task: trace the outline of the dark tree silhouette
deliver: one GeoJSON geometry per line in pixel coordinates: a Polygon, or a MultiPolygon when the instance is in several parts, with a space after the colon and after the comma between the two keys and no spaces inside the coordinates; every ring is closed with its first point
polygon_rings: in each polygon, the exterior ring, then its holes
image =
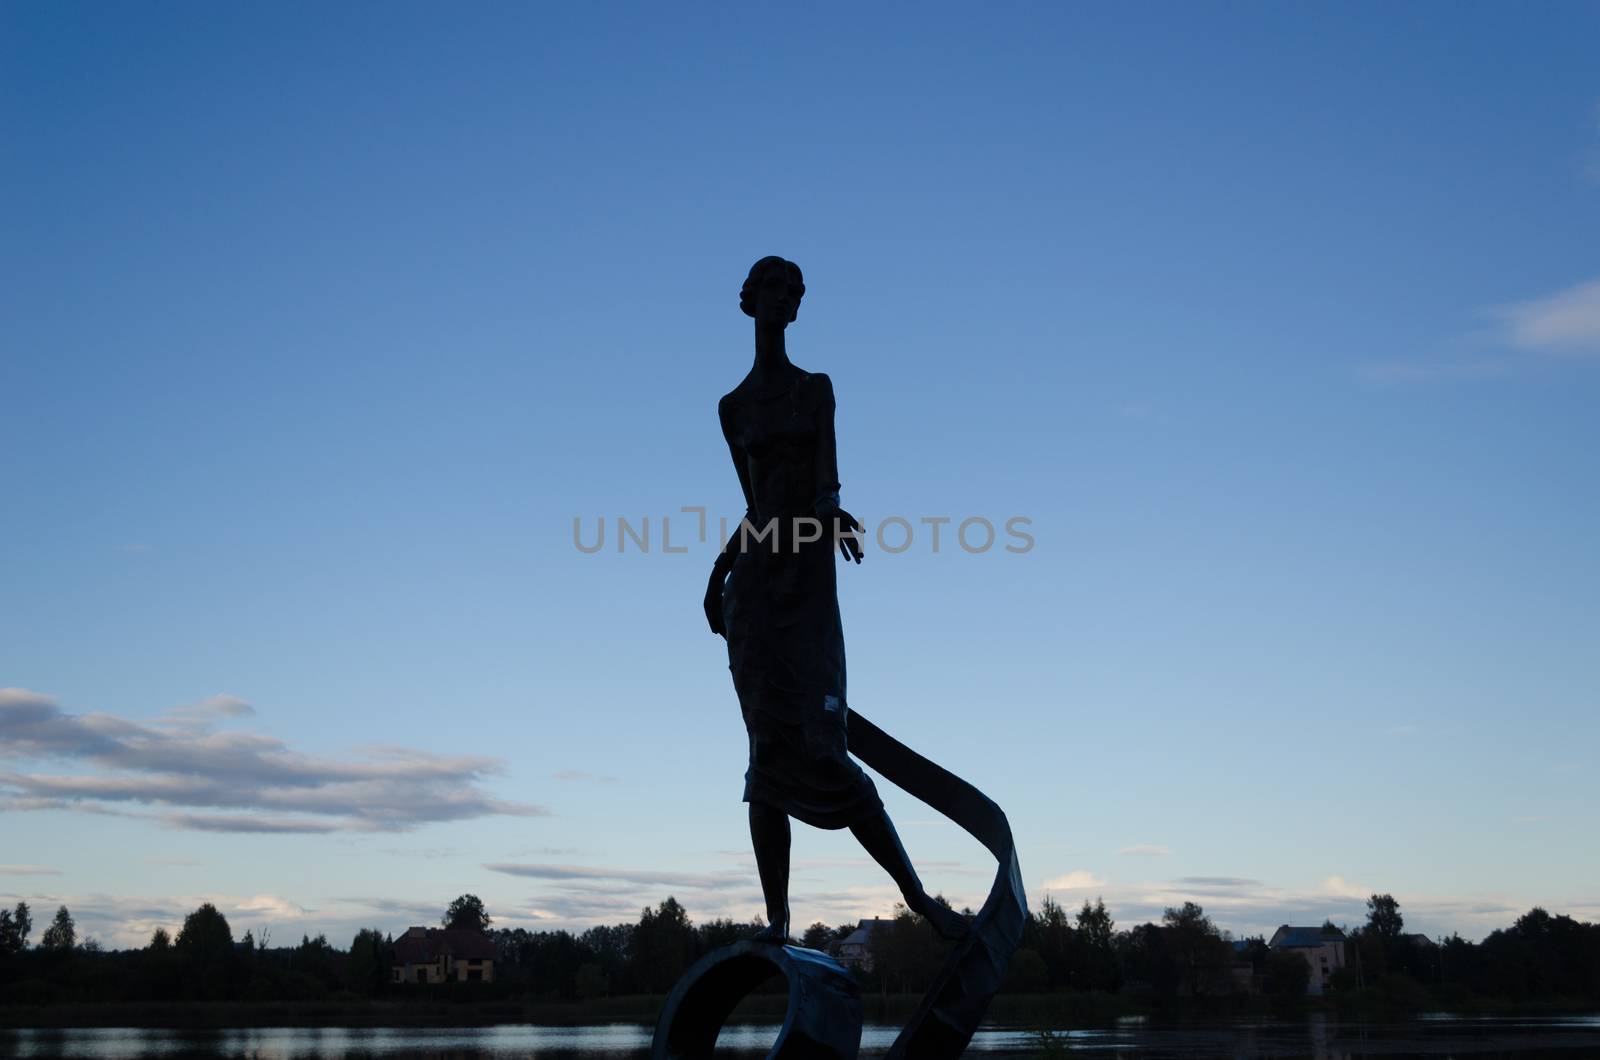
{"type": "Polygon", "coordinates": [[[1009,993],[1040,993],[1046,991],[1050,984],[1049,970],[1044,960],[1037,951],[1023,946],[1014,954],[1006,973],[1004,988],[1009,993]]]}
{"type": "Polygon", "coordinates": [[[222,999],[229,996],[233,958],[233,939],[226,917],[210,903],[205,903],[188,915],[174,942],[174,950],[180,958],[189,987],[197,996],[208,999],[222,999]]]}
{"type": "Polygon", "coordinates": [[[1165,909],[1162,926],[1181,973],[1181,988],[1197,995],[1226,992],[1230,988],[1229,969],[1231,958],[1228,945],[1222,940],[1218,931],[1199,905],[1189,900],[1180,907],[1165,909]]]}
{"type": "Polygon", "coordinates": [[[1047,894],[1027,926],[1024,942],[1037,953],[1046,969],[1047,985],[1054,988],[1063,988],[1071,985],[1075,933],[1068,915],[1063,907],[1047,894]]]}
{"type": "MultiPolygon", "coordinates": [[[[229,946],[225,917],[204,907],[185,919],[181,947],[159,928],[144,949],[96,952],[73,927],[71,948],[48,950],[44,945],[0,956],[0,1007],[29,1001],[64,1006],[84,1002],[305,1001],[387,995],[415,988],[389,984],[391,940],[368,928],[357,934],[346,957],[319,935],[288,948],[259,945],[254,952],[229,946]],[[207,949],[221,964],[198,961],[207,949]]],[[[1600,1003],[1600,926],[1536,907],[1477,943],[1452,935],[1434,944],[1412,934],[1386,940],[1365,925],[1353,935],[1362,948],[1360,980],[1350,968],[1329,979],[1336,993],[1347,989],[1396,1009],[1511,1004],[1593,1011],[1600,1003]],[[1384,964],[1385,948],[1396,956],[1384,964]]],[[[1229,974],[1235,962],[1249,960],[1255,988],[1283,1002],[1303,996],[1309,968],[1298,953],[1271,950],[1257,937],[1236,951],[1223,940],[1199,907],[1178,907],[1163,922],[1114,931],[1098,902],[1069,919],[1052,900],[1033,918],[1003,986],[1008,991],[1111,989],[1163,998],[1195,990],[1210,994],[1244,987],[1229,974]],[[1067,938],[1065,974],[1050,966],[1039,943],[1051,923],[1067,938]],[[1115,987],[1094,981],[1092,955],[1109,930],[1115,987]]],[[[692,961],[749,933],[750,924],[719,918],[693,924],[680,904],[670,899],[642,913],[638,922],[596,927],[577,935],[562,931],[492,930],[498,956],[493,983],[473,984],[498,997],[566,1001],[662,991],[679,961],[692,961]]],[[[903,910],[895,924],[874,932],[875,970],[861,972],[863,988],[873,993],[920,989],[944,950],[925,922],[903,910]]],[[[834,929],[849,935],[854,923],[834,929]]],[[[51,933],[52,946],[65,933],[51,933]]]]}
{"type": "Polygon", "coordinates": [[[19,953],[26,949],[28,936],[32,927],[31,911],[26,903],[19,901],[13,910],[0,909],[0,954],[19,953]]]}
{"type": "Polygon", "coordinates": [[[1072,978],[1073,985],[1085,989],[1110,991],[1118,988],[1121,978],[1116,961],[1115,944],[1115,925],[1102,899],[1098,898],[1093,906],[1086,900],[1076,916],[1076,938],[1075,969],[1072,978]]]}
{"type": "Polygon", "coordinates": [[[808,948],[821,951],[834,939],[833,929],[824,923],[819,921],[809,926],[805,931],[801,939],[802,945],[808,948]]]}
{"type": "Polygon", "coordinates": [[[302,941],[291,953],[290,966],[300,984],[299,989],[306,991],[308,997],[324,993],[343,984],[335,969],[334,950],[323,933],[313,938],[303,934],[302,941]]]}
{"type": "Polygon", "coordinates": [[[1288,950],[1271,950],[1263,947],[1261,966],[1264,978],[1264,988],[1269,995],[1287,998],[1297,998],[1304,995],[1310,982],[1311,966],[1299,953],[1288,950]]]}
{"type": "Polygon", "coordinates": [[[655,909],[645,908],[633,932],[631,954],[634,972],[643,988],[650,992],[667,992],[687,968],[694,954],[695,934],[686,910],[670,895],[655,909]]]}
{"type": "Polygon", "coordinates": [[[60,905],[52,922],[45,930],[41,937],[40,946],[44,951],[63,952],[72,950],[76,944],[76,931],[74,921],[66,905],[60,905]]]}
{"type": "Polygon", "coordinates": [[[346,966],[346,985],[355,993],[369,995],[379,992],[390,979],[390,972],[393,961],[393,948],[387,942],[382,932],[376,929],[364,928],[359,931],[352,941],[346,966]]]}
{"type": "Polygon", "coordinates": [[[492,922],[481,899],[472,894],[463,894],[452,902],[442,918],[442,925],[446,928],[468,929],[480,931],[487,931],[492,922]]]}
{"type": "Polygon", "coordinates": [[[1368,915],[1367,929],[1380,938],[1389,939],[1397,938],[1403,933],[1404,922],[1398,902],[1389,894],[1374,894],[1367,901],[1368,915]]]}
{"type": "Polygon", "coordinates": [[[230,928],[224,915],[212,903],[205,903],[187,915],[174,944],[178,951],[193,959],[218,963],[225,963],[232,953],[233,941],[230,928]]]}
{"type": "Polygon", "coordinates": [[[869,936],[869,949],[872,957],[874,974],[884,988],[902,992],[924,990],[943,962],[945,947],[926,919],[901,904],[897,904],[893,921],[887,925],[879,925],[869,936]]]}
{"type": "Polygon", "coordinates": [[[12,948],[7,952],[19,952],[27,948],[27,939],[33,925],[30,908],[26,902],[18,901],[11,916],[11,932],[8,943],[12,948]]]}

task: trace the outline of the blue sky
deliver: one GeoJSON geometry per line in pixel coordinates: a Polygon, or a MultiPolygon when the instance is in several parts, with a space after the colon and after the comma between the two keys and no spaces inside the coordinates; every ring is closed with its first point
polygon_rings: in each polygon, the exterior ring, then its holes
{"type": "MultiPolygon", "coordinates": [[[[735,517],[742,506],[714,411],[752,359],[736,290],[754,259],[775,252],[802,264],[809,289],[788,343],[794,361],[835,379],[843,502],[871,526],[897,515],[919,526],[912,548],[839,572],[853,707],[983,788],[1011,814],[1031,899],[1104,897],[1123,925],[1194,898],[1233,932],[1361,916],[1366,893],[1392,891],[1417,930],[1481,935],[1533,905],[1600,918],[1600,850],[1581,840],[1596,810],[1600,388],[1600,15],[1592,5],[1286,5],[724,6],[692,11],[593,5],[11,5],[0,11],[0,395],[0,901],[68,907],[107,944],[136,945],[204,900],[278,940],[429,922],[469,890],[505,925],[576,927],[625,919],[672,892],[699,918],[760,910],[740,796],[745,738],[721,645],[698,613],[712,545],[661,552],[660,519],[690,505],[735,517]],[[932,550],[924,517],[1030,518],[1031,552],[932,550]],[[652,520],[651,553],[575,550],[601,517],[652,520]]],[[[897,896],[846,833],[796,830],[793,907],[800,924],[885,913],[897,896]]],[[[929,886],[976,903],[993,869],[979,846],[885,784],[886,799],[929,886]]]]}

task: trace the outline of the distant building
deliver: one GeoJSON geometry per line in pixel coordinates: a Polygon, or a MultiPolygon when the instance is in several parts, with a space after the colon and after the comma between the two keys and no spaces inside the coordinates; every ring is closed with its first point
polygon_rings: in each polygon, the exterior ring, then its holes
{"type": "Polygon", "coordinates": [[[1348,965],[1348,940],[1341,930],[1330,925],[1315,927],[1299,927],[1284,925],[1279,927],[1267,944],[1270,948],[1298,953],[1307,961],[1310,971],[1306,994],[1321,996],[1328,988],[1333,972],[1348,965]]]}
{"type": "Polygon", "coordinates": [[[496,952],[494,943],[482,932],[463,928],[453,929],[412,927],[402,936],[395,939],[392,981],[398,983],[421,983],[493,981],[493,969],[496,952]]]}
{"type": "Polygon", "coordinates": [[[843,939],[836,942],[830,948],[830,954],[847,968],[858,968],[865,972],[870,972],[873,967],[870,944],[871,936],[875,930],[893,925],[894,919],[877,918],[860,920],[857,929],[843,939]]]}

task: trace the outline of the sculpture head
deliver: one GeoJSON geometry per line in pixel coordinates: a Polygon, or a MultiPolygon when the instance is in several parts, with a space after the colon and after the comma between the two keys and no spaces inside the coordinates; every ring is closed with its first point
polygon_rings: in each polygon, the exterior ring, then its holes
{"type": "Polygon", "coordinates": [[[757,261],[752,267],[740,292],[740,309],[756,320],[758,326],[782,328],[796,319],[799,305],[805,291],[801,270],[796,264],[778,256],[767,256],[757,261]]]}

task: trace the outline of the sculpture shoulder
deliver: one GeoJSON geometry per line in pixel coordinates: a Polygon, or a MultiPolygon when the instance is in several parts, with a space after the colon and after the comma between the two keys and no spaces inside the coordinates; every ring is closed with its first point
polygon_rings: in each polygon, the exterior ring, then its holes
{"type": "Polygon", "coordinates": [[[831,407],[835,401],[833,384],[829,375],[822,372],[808,373],[803,383],[813,398],[825,407],[831,407]]]}

